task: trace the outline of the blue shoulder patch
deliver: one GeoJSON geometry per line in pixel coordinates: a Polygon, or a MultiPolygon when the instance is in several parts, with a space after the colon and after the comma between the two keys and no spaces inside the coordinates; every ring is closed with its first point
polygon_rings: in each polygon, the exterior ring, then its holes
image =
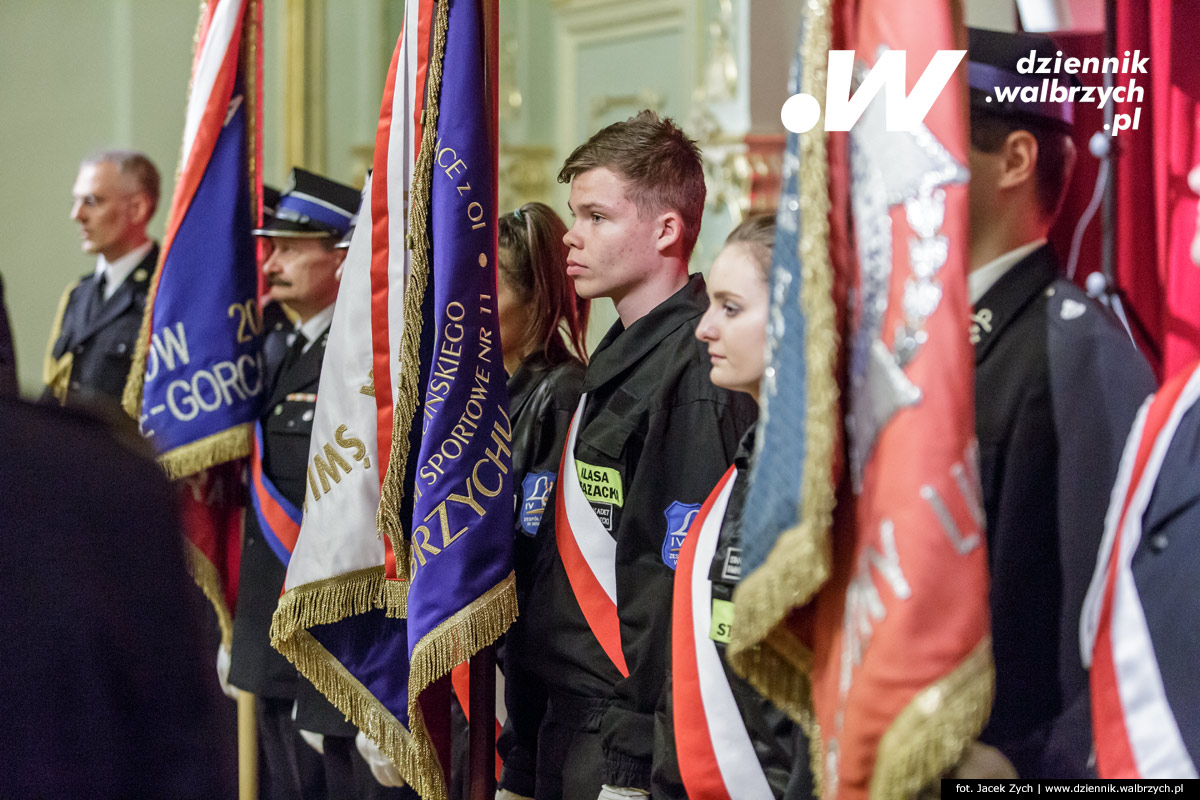
{"type": "Polygon", "coordinates": [[[520,510],[520,525],[523,532],[530,536],[535,536],[547,505],[552,497],[556,479],[556,473],[552,472],[528,473],[522,481],[522,502],[520,510]]]}
{"type": "Polygon", "coordinates": [[[677,567],[680,549],[690,526],[701,508],[701,504],[691,504],[674,501],[664,512],[667,524],[666,531],[661,553],[663,562],[674,571],[677,567]]]}

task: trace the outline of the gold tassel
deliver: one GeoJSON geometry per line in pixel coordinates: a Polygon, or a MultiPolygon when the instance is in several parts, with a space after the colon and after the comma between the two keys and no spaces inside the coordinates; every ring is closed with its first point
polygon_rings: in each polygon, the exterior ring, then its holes
{"type": "Polygon", "coordinates": [[[186,563],[193,580],[213,607],[216,614],[221,635],[221,644],[230,649],[232,643],[232,611],[227,605],[223,594],[220,577],[217,568],[192,542],[188,541],[185,552],[186,563]]]}
{"type": "Polygon", "coordinates": [[[67,287],[60,297],[48,342],[43,365],[43,382],[60,404],[65,404],[68,391],[70,375],[73,365],[73,354],[69,350],[56,360],[53,355],[54,346],[61,334],[63,321],[71,293],[79,286],[80,281],[76,280],[67,287]]]}
{"type": "MultiPolygon", "coordinates": [[[[734,621],[727,656],[734,669],[802,725],[812,718],[808,669],[795,665],[806,660],[793,652],[804,649],[784,627],[789,611],[809,601],[827,580],[831,569],[830,531],[835,500],[833,465],[838,436],[838,388],[836,374],[839,342],[833,293],[833,269],[829,252],[829,173],[826,132],[820,122],[800,137],[800,207],[802,219],[798,256],[801,264],[801,302],[806,318],[806,451],[801,484],[800,522],[780,535],[765,563],[742,580],[734,594],[734,621]],[[789,674],[803,668],[805,674],[789,674]]],[[[832,21],[830,0],[808,0],[804,25],[802,85],[806,93],[824,97],[832,21]]],[[[819,780],[822,771],[814,768],[814,776],[819,780]]]]}
{"type": "Polygon", "coordinates": [[[386,614],[389,618],[407,618],[407,601],[410,582],[406,580],[385,580],[384,585],[383,603],[386,614]]]}
{"type": "Polygon", "coordinates": [[[990,637],[985,637],[954,671],[917,694],[896,718],[880,740],[869,795],[872,800],[901,800],[918,795],[922,790],[930,787],[961,760],[970,744],[977,738],[990,713],[994,684],[990,637]]]}

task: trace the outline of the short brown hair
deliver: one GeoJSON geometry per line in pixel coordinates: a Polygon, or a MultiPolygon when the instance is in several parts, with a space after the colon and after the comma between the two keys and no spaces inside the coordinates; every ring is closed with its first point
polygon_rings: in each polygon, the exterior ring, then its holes
{"type": "Polygon", "coordinates": [[[694,140],[690,138],[669,118],[660,118],[654,111],[644,110],[625,121],[612,124],[600,130],[569,155],[558,175],[559,183],[568,183],[576,176],[597,168],[607,168],[630,185],[630,196],[640,216],[653,215],[669,210],[679,212],[683,222],[682,242],[685,257],[690,257],[700,231],[706,194],[701,153],[694,140]]]}
{"type": "Polygon", "coordinates": [[[750,247],[760,275],[765,280],[769,280],[776,229],[776,213],[772,211],[753,214],[745,219],[732,230],[724,242],[726,247],[735,244],[743,244],[750,247]]]}
{"type": "Polygon", "coordinates": [[[160,197],[160,177],[156,166],[144,153],[128,150],[102,150],[93,153],[83,160],[82,165],[93,164],[110,163],[117,167],[121,175],[134,177],[135,185],[151,199],[150,218],[155,214],[160,197]]]}
{"type": "Polygon", "coordinates": [[[550,363],[560,363],[571,357],[586,363],[586,332],[590,306],[589,301],[578,296],[566,271],[568,248],[563,240],[568,230],[561,218],[548,206],[539,202],[530,202],[499,219],[498,233],[500,277],[524,305],[531,308],[529,339],[550,363]]]}
{"type": "Polygon", "coordinates": [[[970,126],[971,145],[977,150],[989,154],[998,152],[1010,134],[1018,130],[1028,131],[1037,141],[1037,160],[1035,166],[1035,184],[1039,210],[1043,220],[1053,220],[1058,214],[1070,180],[1070,171],[1073,164],[1071,138],[1055,126],[994,115],[972,108],[970,126]]]}

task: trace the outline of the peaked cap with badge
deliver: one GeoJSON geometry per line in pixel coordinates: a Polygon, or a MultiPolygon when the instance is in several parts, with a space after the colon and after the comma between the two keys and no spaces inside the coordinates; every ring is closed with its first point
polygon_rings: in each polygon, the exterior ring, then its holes
{"type": "MultiPolygon", "coordinates": [[[[975,346],[975,404],[991,585],[990,595],[996,682],[992,715],[979,739],[1001,750],[1023,778],[1082,778],[1090,774],[1091,733],[1088,685],[1078,643],[1080,613],[1103,531],[1104,516],[1126,436],[1141,403],[1156,383],[1149,365],[1108,311],[1060,274],[1060,265],[1050,244],[1030,242],[1002,257],[1026,250],[974,303],[971,340],[975,346]]],[[[993,87],[1027,84],[1051,76],[1018,74],[1015,64],[1033,51],[1051,59],[1059,52],[1049,37],[971,30],[969,43],[972,122],[985,115],[1070,132],[1070,112],[1047,103],[996,103],[993,87]]]]}
{"type": "Polygon", "coordinates": [[[1069,134],[1074,123],[1074,107],[1072,102],[1041,102],[1017,98],[1000,101],[995,89],[1016,89],[1033,88],[1040,94],[1044,80],[1053,77],[1067,87],[1080,85],[1074,74],[1021,73],[1018,64],[1032,55],[1037,59],[1054,59],[1063,53],[1052,38],[1041,34],[1013,33],[968,27],[968,67],[971,113],[982,112],[986,114],[1041,127],[1047,127],[1069,134]]]}
{"type": "MultiPolygon", "coordinates": [[[[258,695],[271,718],[282,715],[281,728],[289,731],[299,728],[351,741],[357,730],[269,643],[269,629],[286,574],[286,566],[272,549],[268,535],[252,507],[246,512],[229,682],[258,695]]],[[[304,508],[309,447],[318,394],[321,369],[329,334],[328,325],[310,341],[288,316],[279,302],[270,302],[263,307],[264,329],[263,349],[266,403],[260,420],[262,477],[292,508],[304,508]]],[[[254,235],[276,238],[340,240],[350,229],[360,203],[359,190],[297,167],[275,203],[273,214],[268,214],[268,195],[264,186],[264,222],[254,235]]],[[[292,745],[272,739],[264,745],[273,752],[292,745]]],[[[303,745],[295,757],[308,761],[315,756],[303,745]]]]}
{"type": "Polygon", "coordinates": [[[314,238],[333,237],[339,239],[349,230],[360,203],[360,192],[352,187],[297,167],[293,171],[279,198],[271,220],[253,231],[254,235],[281,238],[314,238]]]}

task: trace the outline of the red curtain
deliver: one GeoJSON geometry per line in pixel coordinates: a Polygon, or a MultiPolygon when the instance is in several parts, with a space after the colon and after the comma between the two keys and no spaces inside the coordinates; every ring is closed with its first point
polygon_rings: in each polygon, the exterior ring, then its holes
{"type": "MultiPolygon", "coordinates": [[[[1144,100],[1117,104],[1116,113],[1133,114],[1141,107],[1138,129],[1122,131],[1116,140],[1120,148],[1116,174],[1116,282],[1129,312],[1145,330],[1133,325],[1136,338],[1163,381],[1200,356],[1200,269],[1190,261],[1189,252],[1197,221],[1197,199],[1186,183],[1187,172],[1200,161],[1200,49],[1195,38],[1200,26],[1200,0],[1140,0],[1117,3],[1117,56],[1139,51],[1142,57],[1149,56],[1148,74],[1119,75],[1115,85],[1127,85],[1132,77],[1144,91],[1144,100]]],[[[1103,126],[1103,112],[1092,105],[1077,105],[1075,141],[1079,155],[1074,179],[1050,238],[1064,261],[1069,252],[1074,228],[1092,195],[1099,163],[1088,151],[1088,139],[1103,126]]],[[[1098,212],[1084,239],[1075,280],[1082,286],[1089,273],[1100,269],[1101,220],[1098,212]]],[[[1102,34],[1054,34],[1066,56],[1104,56],[1102,34]]],[[[1099,85],[1098,76],[1080,76],[1084,85],[1099,85]]]]}

